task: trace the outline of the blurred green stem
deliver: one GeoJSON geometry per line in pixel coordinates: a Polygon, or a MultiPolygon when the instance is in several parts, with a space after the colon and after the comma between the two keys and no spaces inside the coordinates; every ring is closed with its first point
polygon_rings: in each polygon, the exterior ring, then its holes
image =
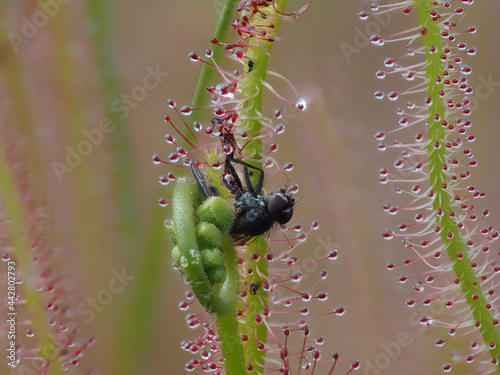
{"type": "Polygon", "coordinates": [[[103,116],[115,126],[110,138],[112,149],[113,166],[111,174],[116,205],[116,217],[119,248],[130,266],[139,274],[132,285],[131,297],[123,308],[127,313],[117,319],[118,341],[118,373],[123,374],[135,373],[142,360],[139,355],[147,352],[148,333],[152,332],[153,312],[161,277],[162,265],[165,261],[165,256],[160,251],[159,243],[163,242],[165,237],[161,223],[161,212],[159,208],[153,210],[153,216],[157,218],[149,233],[146,243],[139,244],[142,239],[135,186],[132,148],[125,115],[113,110],[113,103],[121,97],[123,91],[114,54],[110,3],[94,0],[86,0],[89,26],[94,40],[100,79],[100,88],[103,99],[104,111],[103,116]],[[132,266],[140,256],[142,263],[138,269],[132,266]]]}
{"type": "MultiPolygon", "coordinates": [[[[153,211],[149,222],[147,236],[147,242],[140,253],[143,257],[141,266],[138,271],[137,282],[126,309],[127,313],[121,323],[119,343],[119,373],[123,375],[136,373],[147,358],[143,357],[148,353],[149,335],[152,331],[155,320],[153,316],[154,306],[157,302],[158,293],[167,256],[164,245],[166,232],[163,222],[165,218],[165,211],[157,206],[153,211]]],[[[108,4],[94,0],[87,0],[88,8],[94,24],[100,24],[95,36],[102,75],[108,78],[102,79],[103,89],[111,86],[113,90],[108,93],[107,102],[112,101],[120,91],[116,76],[111,69],[114,65],[113,56],[109,53],[112,43],[110,38],[108,4]]],[[[214,35],[215,38],[224,39],[230,24],[230,19],[239,0],[227,0],[214,35]]],[[[205,88],[213,78],[213,69],[203,66],[193,104],[196,108],[207,97],[205,88]]],[[[124,160],[124,165],[132,165],[128,159],[131,153],[122,158],[121,153],[125,151],[125,147],[116,149],[115,158],[119,162],[124,160]]],[[[126,197],[128,193],[127,188],[132,188],[133,184],[129,182],[121,184],[123,189],[120,201],[127,203],[126,197]]],[[[221,47],[214,46],[214,58],[219,61],[223,51],[221,47]]],[[[125,139],[117,138],[114,144],[127,146],[129,142],[125,139]]],[[[126,174],[122,174],[117,182],[127,180],[126,174]]],[[[193,120],[199,115],[200,111],[194,111],[193,120]]],[[[129,223],[124,219],[122,228],[126,228],[129,223]]],[[[132,205],[124,218],[135,209],[132,205]]],[[[124,241],[130,244],[134,241],[124,241]]]]}
{"type": "MultiPolygon", "coordinates": [[[[211,67],[205,64],[203,64],[198,82],[196,88],[192,103],[192,108],[199,108],[208,102],[208,98],[206,89],[213,81],[215,74],[215,70],[211,67]]],[[[226,0],[213,37],[214,38],[222,42],[225,40],[231,22],[231,18],[234,17],[234,13],[239,0],[226,0]]],[[[216,63],[219,63],[224,52],[223,47],[218,45],[212,45],[213,54],[213,58],[216,63]]],[[[202,113],[201,111],[194,111],[192,118],[193,118],[193,122],[199,120],[202,113]]],[[[190,134],[185,134],[189,137],[190,137],[190,134]]]]}
{"type": "Polygon", "coordinates": [[[100,76],[100,86],[104,101],[104,117],[111,121],[114,126],[111,138],[113,158],[112,177],[117,205],[116,217],[120,236],[120,249],[129,256],[134,254],[139,245],[140,224],[138,219],[137,200],[134,181],[133,158],[131,143],[127,125],[126,118],[120,117],[118,111],[113,111],[113,102],[117,100],[123,92],[114,53],[111,27],[110,6],[108,2],[95,0],[86,0],[89,17],[90,27],[93,32],[94,41],[97,53],[97,60],[100,76]]]}

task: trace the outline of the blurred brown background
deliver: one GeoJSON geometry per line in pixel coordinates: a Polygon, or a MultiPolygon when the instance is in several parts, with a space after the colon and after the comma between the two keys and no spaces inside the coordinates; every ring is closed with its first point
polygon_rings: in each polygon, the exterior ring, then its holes
{"type": "MultiPolygon", "coordinates": [[[[421,330],[413,319],[423,313],[405,308],[405,300],[414,297],[410,282],[402,285],[397,282],[398,275],[416,273],[415,269],[387,272],[386,263],[401,261],[411,256],[398,240],[384,241],[381,236],[382,229],[394,228],[402,219],[382,213],[382,205],[392,199],[394,187],[378,184],[378,169],[391,166],[399,154],[391,151],[378,152],[374,133],[397,127],[396,107],[406,102],[405,97],[398,104],[376,100],[373,94],[377,89],[406,87],[402,80],[380,81],[374,76],[386,57],[400,56],[405,50],[401,42],[377,48],[366,41],[374,30],[365,31],[369,22],[359,21],[358,12],[369,9],[371,2],[358,0],[336,1],[316,0],[298,20],[282,24],[279,34],[282,39],[273,48],[270,68],[289,78],[308,103],[308,109],[301,114],[289,109],[284,119],[287,129],[279,141],[280,149],[276,158],[282,163],[290,161],[296,165],[289,179],[300,186],[299,199],[294,219],[306,226],[316,218],[321,226],[302,247],[303,256],[309,255],[323,240],[340,250],[339,260],[328,263],[329,307],[345,306],[347,315],[314,322],[316,333],[325,335],[324,357],[332,350],[339,351],[342,359],[339,374],[344,373],[351,360],[359,359],[363,365],[360,374],[441,374],[440,365],[451,361],[449,346],[438,348],[432,342],[446,334],[438,329],[421,330]],[[342,47],[356,49],[352,55],[343,54],[342,47]],[[392,358],[387,355],[388,348],[397,350],[392,358]],[[404,337],[405,345],[393,345],[404,337]]],[[[142,1],[111,1],[116,57],[123,83],[123,92],[128,93],[141,82],[148,66],[158,66],[169,75],[126,117],[133,143],[133,167],[141,221],[145,228],[160,196],[167,196],[170,190],[158,184],[158,177],[170,169],[152,165],[151,155],[157,153],[167,156],[170,151],[163,140],[167,128],[162,118],[167,111],[166,99],[173,98],[180,104],[190,104],[201,66],[187,61],[189,51],[201,52],[207,47],[222,6],[222,0],[142,1]]],[[[462,40],[478,49],[478,55],[464,58],[474,69],[469,81],[475,87],[486,81],[496,82],[487,96],[475,102],[477,108],[471,116],[477,138],[473,150],[479,162],[470,181],[488,194],[477,206],[491,209],[490,224],[499,223],[500,201],[495,195],[500,189],[497,167],[499,158],[500,74],[498,40],[500,27],[494,15],[500,13],[500,3],[494,0],[482,0],[469,9],[461,27],[476,25],[480,31],[474,35],[466,35],[462,40]]],[[[154,326],[144,360],[142,373],[181,374],[191,356],[181,351],[179,344],[182,339],[194,339],[200,332],[188,330],[184,321],[185,313],[178,310],[177,303],[184,298],[185,287],[172,267],[169,255],[163,267],[163,277],[154,314],[154,326]]],[[[87,248],[84,253],[68,255],[67,266],[82,302],[108,285],[112,269],[120,270],[123,264],[130,264],[110,235],[102,248],[87,248]]],[[[84,355],[80,367],[103,374],[111,373],[117,344],[113,323],[117,316],[128,313],[117,309],[118,303],[128,298],[126,287],[90,324],[82,323],[81,328],[86,336],[95,336],[98,342],[84,355]]],[[[39,141],[53,160],[64,159],[64,147],[50,148],[59,130],[52,125],[50,106],[57,106],[57,97],[44,96],[44,71],[51,61],[28,61],[25,65],[29,76],[39,72],[32,89],[39,97],[39,141]]],[[[81,163],[96,180],[85,182],[102,203],[112,192],[108,182],[107,183],[109,138],[81,163]]],[[[73,27],[74,51],[81,64],[80,84],[92,83],[96,75],[87,38],[87,24],[77,17],[73,27]]],[[[45,171],[60,222],[64,222],[65,212],[80,198],[71,196],[71,187],[61,188],[48,165],[45,171]]],[[[93,89],[81,93],[86,102],[82,111],[90,125],[101,120],[93,89]]],[[[43,31],[25,47],[27,56],[35,56],[47,46],[43,31]]],[[[94,204],[93,216],[109,215],[109,227],[100,229],[106,235],[113,231],[113,208],[94,204]]],[[[381,35],[409,28],[403,16],[393,17],[381,35]]],[[[13,26],[26,9],[9,10],[9,23],[13,26]]],[[[289,1],[288,10],[299,9],[304,1],[289,1]]],[[[269,95],[270,109],[284,106],[269,95]]],[[[80,4],[68,3],[75,15],[81,14],[80,4]]],[[[130,259],[140,259],[140,247],[130,259]]],[[[128,268],[127,272],[133,275],[136,270],[128,268]]],[[[230,31],[230,41],[236,35],[230,31]]]]}

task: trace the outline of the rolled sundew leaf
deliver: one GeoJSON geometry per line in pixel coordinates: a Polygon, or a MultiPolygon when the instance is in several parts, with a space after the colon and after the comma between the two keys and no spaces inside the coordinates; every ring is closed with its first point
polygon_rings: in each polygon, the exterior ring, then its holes
{"type": "MultiPolygon", "coordinates": [[[[230,255],[232,249],[221,247],[230,266],[226,268],[226,275],[219,294],[213,289],[213,284],[209,279],[203,263],[202,252],[197,239],[197,226],[207,222],[218,228],[223,233],[214,233],[213,237],[227,236],[226,232],[230,224],[233,212],[231,207],[220,197],[213,197],[205,202],[209,204],[203,204],[203,197],[197,185],[192,182],[186,182],[176,184],[173,195],[173,213],[172,222],[174,235],[173,240],[176,245],[174,249],[174,258],[177,262],[181,272],[188,282],[197,299],[206,311],[215,316],[223,316],[232,311],[236,301],[236,294],[238,286],[238,273],[229,271],[235,269],[235,257],[230,255]],[[196,210],[200,209],[199,218],[196,210]],[[222,217],[222,220],[217,220],[222,217]]],[[[216,242],[212,239],[203,239],[207,242],[216,242]]],[[[227,241],[223,241],[226,246],[227,241]]]]}

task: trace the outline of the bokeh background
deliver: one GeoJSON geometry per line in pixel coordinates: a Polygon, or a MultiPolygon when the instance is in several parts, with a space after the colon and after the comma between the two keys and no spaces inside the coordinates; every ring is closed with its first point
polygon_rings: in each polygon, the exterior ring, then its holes
{"type": "MultiPolygon", "coordinates": [[[[72,312],[82,338],[95,337],[96,342],[68,373],[131,374],[181,374],[191,356],[180,349],[181,340],[195,338],[200,332],[189,330],[177,305],[187,289],[171,265],[170,244],[161,227],[170,210],[158,207],[157,198],[169,196],[172,188],[159,185],[158,177],[171,169],[151,163],[151,154],[167,155],[171,151],[163,141],[168,128],[162,117],[168,111],[166,100],[173,97],[180,106],[191,102],[201,66],[187,60],[189,51],[205,51],[222,8],[222,0],[107,1],[112,38],[104,48],[104,55],[114,57],[119,76],[107,75],[111,82],[119,78],[118,98],[135,92],[151,68],[165,72],[156,86],[121,112],[125,116],[70,170],[57,177],[53,163],[65,163],[69,147],[75,149],[84,137],[82,129],[95,129],[109,111],[109,99],[101,91],[98,43],[94,39],[96,26],[84,1],[59,4],[55,14],[14,52],[7,36],[10,31],[21,35],[22,26],[43,8],[44,1],[1,1],[0,10],[3,37],[0,52],[0,143],[25,183],[30,196],[49,224],[45,236],[55,259],[53,267],[67,288],[66,303],[81,309],[72,312]],[[117,272],[131,276],[117,288],[117,272]],[[18,118],[27,115],[32,127],[22,127],[18,118]],[[11,89],[19,89],[20,96],[13,95],[11,89]],[[9,83],[15,71],[17,81],[9,83]]],[[[398,284],[398,275],[418,272],[418,268],[388,272],[385,264],[401,261],[411,256],[398,240],[383,241],[381,230],[395,227],[403,219],[383,214],[382,207],[394,195],[394,186],[378,184],[378,169],[391,165],[399,155],[394,152],[378,152],[374,133],[397,127],[396,107],[401,104],[375,100],[373,93],[378,89],[406,87],[401,78],[383,82],[374,77],[386,57],[396,57],[405,52],[401,42],[376,48],[367,41],[373,33],[388,34],[416,26],[402,15],[390,17],[384,30],[377,21],[360,22],[358,12],[369,9],[371,2],[358,0],[340,1],[315,1],[297,21],[283,23],[279,33],[281,40],[274,45],[269,68],[289,78],[309,105],[303,113],[287,107],[283,121],[288,129],[279,141],[278,161],[291,161],[296,166],[289,179],[301,187],[294,220],[306,226],[313,220],[319,220],[320,227],[301,248],[302,256],[314,258],[324,242],[339,249],[340,258],[328,264],[329,307],[345,306],[347,314],[311,323],[314,330],[325,337],[324,355],[335,349],[341,353],[340,375],[355,358],[361,360],[363,375],[441,373],[440,366],[450,360],[452,344],[438,349],[433,340],[446,334],[438,329],[423,330],[415,321],[423,312],[406,308],[405,301],[415,295],[410,284],[398,284]]],[[[474,69],[469,81],[473,86],[484,85],[481,97],[474,100],[475,109],[471,117],[477,139],[472,147],[480,166],[474,169],[471,183],[488,194],[477,205],[492,211],[488,221],[494,225],[500,220],[500,180],[498,172],[500,129],[500,77],[498,40],[500,3],[494,0],[482,0],[468,8],[461,26],[477,25],[479,32],[461,39],[478,50],[478,55],[464,58],[474,69]]],[[[268,94],[268,110],[285,105],[268,94]]],[[[289,0],[288,10],[300,9],[304,1],[289,0]]],[[[293,97],[291,91],[280,84],[285,97],[293,97]]],[[[236,34],[230,30],[227,41],[236,40],[236,34]]],[[[2,355],[0,373],[6,372],[2,355]]]]}

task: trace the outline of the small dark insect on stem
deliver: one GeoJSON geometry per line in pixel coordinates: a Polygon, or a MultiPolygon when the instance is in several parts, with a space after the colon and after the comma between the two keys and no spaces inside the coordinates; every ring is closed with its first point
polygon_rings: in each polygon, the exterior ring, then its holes
{"type": "Polygon", "coordinates": [[[261,285],[261,283],[259,282],[255,283],[251,283],[249,287],[249,291],[251,295],[256,295],[261,285]]]}

